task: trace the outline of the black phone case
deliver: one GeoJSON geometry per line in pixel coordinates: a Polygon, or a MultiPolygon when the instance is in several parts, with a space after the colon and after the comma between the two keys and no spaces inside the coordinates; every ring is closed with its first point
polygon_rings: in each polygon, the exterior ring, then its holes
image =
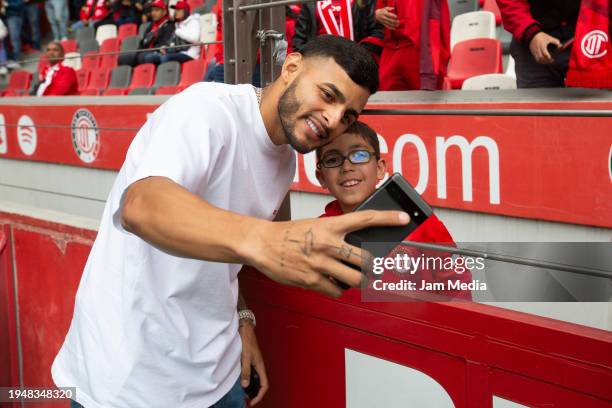
{"type": "Polygon", "coordinates": [[[254,399],[257,395],[261,386],[259,376],[254,366],[251,366],[251,372],[249,385],[245,388],[243,388],[245,392],[249,399],[254,399]]]}
{"type": "MultiPolygon", "coordinates": [[[[384,257],[429,217],[433,214],[433,210],[421,197],[405,178],[400,173],[395,173],[360,205],[353,211],[361,211],[370,209],[377,210],[391,210],[404,211],[410,216],[411,220],[409,224],[399,227],[372,227],[349,233],[344,239],[350,244],[361,248],[363,243],[378,243],[372,255],[376,257],[384,257]]],[[[347,289],[348,285],[338,281],[338,286],[347,289]]],[[[346,263],[356,269],[356,266],[346,263]]]]}

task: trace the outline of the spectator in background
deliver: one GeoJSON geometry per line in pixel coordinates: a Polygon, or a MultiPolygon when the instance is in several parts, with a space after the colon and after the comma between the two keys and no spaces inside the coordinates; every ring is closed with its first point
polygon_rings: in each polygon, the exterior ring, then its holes
{"type": "Polygon", "coordinates": [[[380,64],[380,90],[430,90],[441,89],[450,56],[450,18],[447,0],[378,0],[376,14],[376,19],[385,27],[383,47],[380,64]]]}
{"type": "Polygon", "coordinates": [[[120,26],[124,24],[132,23],[139,24],[141,19],[142,4],[140,0],[115,0],[112,7],[113,11],[113,21],[115,25],[120,26]]]}
{"type": "Polygon", "coordinates": [[[565,77],[568,70],[571,46],[557,53],[553,51],[563,46],[561,45],[574,37],[576,24],[580,6],[580,0],[567,0],[563,1],[545,0],[497,0],[502,17],[503,25],[506,30],[514,35],[510,47],[510,52],[515,61],[515,68],[518,88],[565,87],[565,77]]]}
{"type": "Polygon", "coordinates": [[[23,0],[4,0],[3,3],[4,3],[5,19],[8,29],[10,44],[11,42],[12,52],[7,63],[7,67],[10,69],[19,69],[21,66],[19,61],[21,61],[21,34],[23,18],[25,11],[25,5],[23,0]]]}
{"type": "MultiPolygon", "coordinates": [[[[154,0],[151,4],[151,13],[152,23],[147,29],[140,44],[140,49],[155,48],[166,47],[170,45],[174,32],[174,23],[169,19],[167,7],[163,0],[154,0]]],[[[137,57],[138,64],[151,63],[157,65],[161,63],[161,59],[165,52],[157,51],[152,51],[148,52],[140,52],[137,57]]]]}
{"type": "Polygon", "coordinates": [[[294,51],[300,52],[308,41],[317,36],[324,34],[339,35],[357,42],[369,51],[378,62],[383,41],[384,27],[375,20],[376,0],[326,0],[303,4],[295,25],[295,33],[292,40],[294,51]]]}
{"type": "MultiPolygon", "coordinates": [[[[199,43],[201,31],[200,26],[200,15],[196,13],[190,16],[190,7],[186,0],[180,0],[171,8],[175,9],[174,20],[175,27],[174,36],[170,45],[177,46],[199,43]]],[[[200,54],[200,46],[194,45],[190,47],[186,47],[170,49],[161,57],[161,62],[176,61],[183,63],[198,58],[200,54]]]]}
{"type": "Polygon", "coordinates": [[[45,9],[48,20],[51,26],[54,41],[66,40],[68,37],[68,5],[66,0],[45,0],[45,9]]]}
{"type": "Polygon", "coordinates": [[[42,0],[24,0],[25,4],[25,15],[29,24],[30,36],[30,44],[33,49],[39,51],[41,50],[41,44],[40,21],[40,9],[39,5],[41,4],[42,0]]]}
{"type": "Polygon", "coordinates": [[[47,45],[46,54],[50,63],[40,74],[38,79],[39,83],[34,94],[41,96],[78,95],[78,82],[75,70],[63,64],[64,54],[64,50],[60,42],[54,41],[47,45]]]}
{"type": "Polygon", "coordinates": [[[75,32],[84,27],[91,26],[95,29],[99,26],[110,22],[111,24],[110,17],[111,11],[108,4],[108,0],[87,0],[85,4],[81,7],[80,20],[71,25],[71,30],[75,32]]]}

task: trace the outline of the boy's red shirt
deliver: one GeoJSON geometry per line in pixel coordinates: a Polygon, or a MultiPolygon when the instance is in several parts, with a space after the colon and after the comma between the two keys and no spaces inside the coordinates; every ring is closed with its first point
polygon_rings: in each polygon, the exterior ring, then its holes
{"type": "MultiPolygon", "coordinates": [[[[456,247],[455,243],[447,228],[434,214],[433,214],[405,239],[408,241],[423,242],[444,244],[456,247]]],[[[422,280],[429,282],[443,282],[452,279],[467,283],[472,282],[472,276],[469,270],[462,273],[458,273],[453,270],[437,270],[421,269],[410,278],[418,282],[422,280]]],[[[459,291],[455,290],[449,291],[437,291],[436,293],[458,300],[472,300],[471,293],[469,290],[459,291]]],[[[344,214],[337,200],[334,200],[326,205],[324,214],[320,216],[322,218],[342,215],[344,214]]],[[[407,248],[406,251],[415,255],[420,252],[414,248],[407,248]]]]}

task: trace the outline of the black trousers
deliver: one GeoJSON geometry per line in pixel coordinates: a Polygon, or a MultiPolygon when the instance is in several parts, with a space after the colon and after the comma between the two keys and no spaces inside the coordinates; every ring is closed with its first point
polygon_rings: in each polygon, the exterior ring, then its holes
{"type": "Polygon", "coordinates": [[[515,66],[518,88],[544,88],[565,87],[565,78],[568,70],[571,47],[556,56],[553,64],[538,64],[528,48],[514,38],[513,37],[510,47],[510,53],[515,61],[515,66]]]}

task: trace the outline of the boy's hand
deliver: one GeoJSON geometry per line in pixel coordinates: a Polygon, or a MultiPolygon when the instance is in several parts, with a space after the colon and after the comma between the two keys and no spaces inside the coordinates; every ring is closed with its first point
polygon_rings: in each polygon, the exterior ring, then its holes
{"type": "Polygon", "coordinates": [[[356,212],[335,217],[285,222],[264,222],[255,227],[244,243],[245,257],[251,265],[275,281],[314,290],[330,296],[338,297],[343,291],[328,278],[332,277],[354,287],[360,285],[363,275],[359,271],[343,264],[342,260],[361,268],[362,260],[370,256],[366,251],[348,244],[344,240],[347,233],[368,227],[379,226],[399,226],[408,224],[410,220],[406,213],[395,211],[377,211],[370,210],[356,212]]]}

